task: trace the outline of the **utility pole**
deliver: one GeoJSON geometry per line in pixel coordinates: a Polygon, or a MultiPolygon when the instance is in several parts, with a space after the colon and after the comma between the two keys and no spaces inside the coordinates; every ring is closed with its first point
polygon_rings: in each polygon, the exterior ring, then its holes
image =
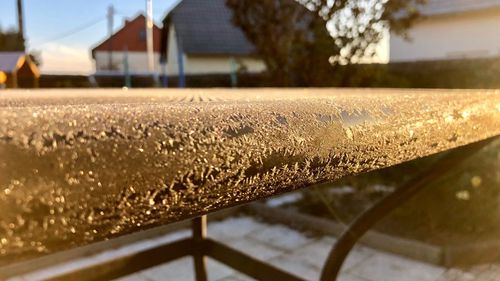
{"type": "Polygon", "coordinates": [[[24,26],[23,9],[22,0],[17,0],[17,7],[18,27],[18,34],[20,42],[21,42],[23,51],[25,51],[26,47],[25,48],[24,30],[24,26]]]}
{"type": "Polygon", "coordinates": [[[125,87],[127,88],[131,88],[131,80],[129,68],[128,53],[128,48],[126,47],[125,46],[124,51],[123,64],[125,80],[125,87]]]}
{"type": "Polygon", "coordinates": [[[146,0],[146,26],[147,46],[148,68],[150,73],[153,74],[155,70],[154,61],[154,57],[153,36],[153,29],[154,25],[153,20],[153,5],[152,0],[146,0]]]}
{"type": "Polygon", "coordinates": [[[113,48],[112,39],[114,23],[114,15],[115,11],[113,5],[109,5],[107,14],[108,22],[108,33],[109,37],[108,46],[108,69],[110,72],[113,68],[113,61],[112,56],[113,48]]]}

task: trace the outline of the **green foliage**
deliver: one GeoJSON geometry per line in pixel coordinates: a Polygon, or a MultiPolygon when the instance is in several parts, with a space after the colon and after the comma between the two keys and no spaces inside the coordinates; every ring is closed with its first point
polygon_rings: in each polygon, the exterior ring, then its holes
{"type": "MultiPolygon", "coordinates": [[[[442,245],[448,245],[495,239],[500,235],[500,188],[500,141],[498,139],[474,155],[450,170],[438,180],[428,185],[409,201],[403,204],[385,219],[378,224],[376,228],[381,231],[396,235],[442,245]]],[[[381,186],[396,187],[420,173],[442,155],[438,154],[392,167],[364,174],[354,177],[348,177],[336,182],[322,187],[323,192],[328,198],[320,198],[315,195],[316,191],[306,189],[304,199],[298,203],[302,211],[344,222],[352,221],[356,216],[390,192],[377,190],[374,186],[381,186]],[[354,187],[355,192],[346,194],[333,193],[332,191],[344,186],[354,187]],[[330,202],[330,206],[325,206],[324,202],[330,202]],[[336,213],[333,217],[331,209],[336,213]]]]}
{"type": "Polygon", "coordinates": [[[18,32],[14,30],[2,31],[1,27],[0,29],[0,51],[24,51],[24,42],[18,32]]]}
{"type": "Polygon", "coordinates": [[[317,17],[298,3],[292,0],[281,1],[269,0],[227,0],[227,5],[234,10],[233,22],[241,28],[249,40],[255,45],[257,54],[266,64],[270,82],[277,86],[290,86],[299,84],[297,80],[308,80],[307,72],[316,62],[321,69],[328,67],[328,55],[323,48],[318,48],[317,42],[329,44],[330,48],[334,48],[333,40],[325,40],[329,35],[326,29],[324,20],[317,17]],[[304,58],[309,58],[312,62],[308,65],[303,65],[304,58]]]}
{"type": "Polygon", "coordinates": [[[257,54],[263,59],[267,67],[268,85],[277,86],[326,86],[332,78],[332,65],[356,63],[375,54],[376,44],[382,39],[384,32],[390,29],[395,33],[403,35],[418,16],[417,6],[426,0],[360,0],[356,1],[340,0],[333,1],[327,0],[286,0],[282,1],[272,0],[226,0],[227,5],[234,11],[233,22],[242,29],[249,40],[255,45],[257,54]]]}
{"type": "Polygon", "coordinates": [[[341,66],[332,71],[331,77],[328,81],[326,86],[343,87],[378,87],[401,88],[484,88],[496,89],[500,87],[500,58],[489,58],[487,59],[475,59],[453,60],[431,61],[400,63],[380,64],[361,64],[341,66]]]}
{"type": "MultiPolygon", "coordinates": [[[[25,46],[23,38],[20,35],[16,29],[10,29],[4,32],[0,26],[0,52],[14,52],[18,51],[21,52],[25,52],[25,46]]],[[[29,55],[31,59],[37,66],[41,65],[41,57],[40,53],[35,51],[30,53],[29,55]]]]}
{"type": "Polygon", "coordinates": [[[500,231],[500,207],[499,203],[500,199],[500,168],[500,141],[498,140],[462,163],[444,176],[441,180],[434,182],[392,215],[389,219],[421,236],[428,234],[427,240],[434,240],[441,243],[460,243],[465,239],[470,241],[496,239],[500,231]]]}

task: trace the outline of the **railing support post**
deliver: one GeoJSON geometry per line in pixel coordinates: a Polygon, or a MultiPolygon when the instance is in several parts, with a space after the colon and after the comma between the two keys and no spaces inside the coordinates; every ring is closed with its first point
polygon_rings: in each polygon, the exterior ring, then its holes
{"type": "Polygon", "coordinates": [[[207,217],[208,216],[204,215],[193,219],[192,224],[192,233],[194,245],[195,249],[193,254],[195,271],[197,281],[207,281],[206,261],[206,257],[204,256],[204,252],[203,248],[204,246],[204,242],[206,238],[207,230],[207,217]]]}

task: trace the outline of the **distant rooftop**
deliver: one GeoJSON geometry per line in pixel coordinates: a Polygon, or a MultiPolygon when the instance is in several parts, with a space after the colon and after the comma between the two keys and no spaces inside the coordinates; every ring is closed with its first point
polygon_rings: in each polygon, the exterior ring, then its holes
{"type": "Polygon", "coordinates": [[[459,13],[495,8],[500,8],[500,0],[428,0],[428,3],[421,8],[422,15],[432,16],[437,15],[459,13]]]}
{"type": "Polygon", "coordinates": [[[183,50],[186,54],[199,55],[248,55],[254,53],[254,48],[253,44],[249,42],[241,30],[232,24],[232,12],[225,4],[225,0],[183,0],[175,7],[169,15],[171,22],[175,27],[178,37],[182,41],[183,50]]]}
{"type": "MultiPolygon", "coordinates": [[[[110,51],[121,52],[125,50],[133,52],[147,52],[146,31],[146,17],[142,14],[140,14],[133,19],[125,21],[123,27],[107,38],[92,49],[92,55],[94,56],[96,51],[110,51]]],[[[153,46],[155,52],[160,52],[160,46],[161,30],[155,24],[153,27],[153,46]]]]}

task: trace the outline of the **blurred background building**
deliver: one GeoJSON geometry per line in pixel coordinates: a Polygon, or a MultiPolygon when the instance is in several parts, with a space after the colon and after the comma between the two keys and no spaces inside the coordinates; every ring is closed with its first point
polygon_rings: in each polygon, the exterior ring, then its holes
{"type": "Polygon", "coordinates": [[[430,0],[426,5],[422,6],[421,11],[423,18],[419,19],[408,32],[410,40],[391,34],[390,39],[390,62],[396,62],[440,60],[500,57],[500,36],[498,36],[498,27],[500,27],[500,0],[430,0]]]}
{"type": "Polygon", "coordinates": [[[0,81],[0,84],[5,84],[5,87],[10,88],[38,88],[39,84],[39,80],[40,74],[38,68],[29,55],[27,55],[23,52],[0,52],[0,76],[5,77],[0,79],[6,81],[0,81]]]}
{"type": "MultiPolygon", "coordinates": [[[[125,68],[125,62],[127,62],[129,72],[136,75],[142,75],[149,74],[147,47],[146,38],[146,18],[142,13],[131,20],[126,20],[123,26],[91,50],[92,56],[95,62],[95,69],[96,75],[105,74],[112,74],[123,75],[125,68]]],[[[154,57],[155,61],[159,61],[160,56],[161,32],[160,28],[154,24],[153,31],[153,42],[154,57]]],[[[155,64],[155,72],[160,72],[159,64],[155,64]]]]}
{"type": "MultiPolygon", "coordinates": [[[[41,72],[39,87],[156,87],[161,85],[171,87],[234,87],[279,86],[270,79],[267,59],[260,54],[243,29],[235,23],[235,11],[227,6],[228,0],[176,0],[156,1],[154,6],[153,45],[152,64],[148,52],[145,2],[107,0],[90,5],[79,0],[70,4],[62,1],[56,5],[68,12],[60,16],[73,26],[69,29],[59,23],[56,30],[51,20],[39,22],[42,14],[52,15],[58,11],[32,0],[18,1],[11,0],[5,3],[0,14],[3,26],[0,26],[0,52],[25,52],[41,72]],[[92,10],[98,17],[80,26],[80,22],[87,20],[77,12],[85,7],[92,10]],[[113,17],[124,19],[121,27],[113,28],[113,17]],[[5,29],[6,22],[14,26],[5,29]],[[67,17],[73,17],[74,21],[67,21],[67,17]],[[39,40],[40,34],[48,38],[39,40]],[[52,30],[50,34],[45,34],[45,30],[52,30]]],[[[313,83],[294,82],[286,86],[297,87],[315,86],[340,87],[495,88],[500,87],[500,39],[496,30],[500,23],[500,0],[429,0],[427,4],[419,6],[420,16],[407,31],[407,39],[389,32],[379,44],[378,50],[386,55],[384,60],[362,60],[345,64],[329,66],[322,72],[322,76],[313,83]]],[[[296,78],[322,68],[310,60],[308,68],[300,63],[294,66],[292,76],[296,78]]],[[[288,1],[281,1],[280,5],[286,5],[288,1]]],[[[298,47],[294,49],[309,49],[298,47]]],[[[21,83],[23,87],[29,84],[21,83]]]]}
{"type": "Polygon", "coordinates": [[[185,74],[228,74],[238,71],[256,73],[264,71],[265,65],[256,55],[254,46],[247,39],[242,31],[232,23],[232,12],[226,5],[224,0],[199,1],[195,0],[183,0],[171,11],[163,21],[166,32],[163,53],[166,57],[168,73],[175,76],[179,74],[179,64],[183,62],[185,74]]]}

